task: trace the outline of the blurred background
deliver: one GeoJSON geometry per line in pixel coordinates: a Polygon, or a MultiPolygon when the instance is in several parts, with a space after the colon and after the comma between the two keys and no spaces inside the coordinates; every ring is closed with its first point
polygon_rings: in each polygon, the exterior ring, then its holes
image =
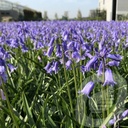
{"type": "Polygon", "coordinates": [[[42,0],[38,1],[32,0],[24,0],[20,1],[16,0],[0,0],[0,21],[31,21],[50,20],[81,20],[79,21],[86,20],[105,20],[109,21],[114,20],[127,20],[128,18],[128,0],[88,0],[90,1],[84,0],[42,0]]]}

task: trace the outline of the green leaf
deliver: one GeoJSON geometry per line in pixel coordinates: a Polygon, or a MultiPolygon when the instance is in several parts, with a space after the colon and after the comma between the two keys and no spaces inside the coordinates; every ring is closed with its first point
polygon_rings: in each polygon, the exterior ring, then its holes
{"type": "Polygon", "coordinates": [[[25,109],[28,119],[29,123],[30,123],[31,127],[36,128],[35,124],[31,110],[29,107],[26,97],[23,91],[22,97],[23,101],[23,105],[25,109]]]}

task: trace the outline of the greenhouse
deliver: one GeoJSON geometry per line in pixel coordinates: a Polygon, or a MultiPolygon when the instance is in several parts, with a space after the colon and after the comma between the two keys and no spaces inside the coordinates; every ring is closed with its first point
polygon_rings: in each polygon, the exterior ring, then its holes
{"type": "Polygon", "coordinates": [[[25,6],[20,5],[16,3],[14,3],[4,0],[0,0],[0,21],[13,21],[11,20],[15,21],[19,21],[28,20],[40,19],[42,18],[41,13],[42,12],[39,12],[33,9],[29,8],[25,6]]]}

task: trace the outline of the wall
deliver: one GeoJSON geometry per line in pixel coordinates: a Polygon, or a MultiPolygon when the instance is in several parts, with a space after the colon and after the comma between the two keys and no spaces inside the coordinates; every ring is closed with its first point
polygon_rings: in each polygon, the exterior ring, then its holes
{"type": "MultiPolygon", "coordinates": [[[[103,2],[103,0],[100,0],[99,1],[99,9],[101,10],[106,9],[107,13],[106,18],[107,21],[111,21],[112,19],[112,4],[113,0],[104,0],[105,1],[103,2]],[[102,4],[104,3],[105,3],[106,4],[102,4]]],[[[128,0],[117,0],[116,15],[116,20],[118,16],[119,15],[123,15],[128,14],[128,0]]]]}

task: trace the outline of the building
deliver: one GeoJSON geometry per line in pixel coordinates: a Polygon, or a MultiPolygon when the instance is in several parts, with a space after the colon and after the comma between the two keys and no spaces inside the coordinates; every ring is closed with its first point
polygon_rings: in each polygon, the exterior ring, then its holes
{"type": "MultiPolygon", "coordinates": [[[[116,20],[120,20],[121,17],[128,14],[128,0],[116,0],[116,20]]],[[[113,0],[99,0],[99,9],[101,10],[105,9],[103,10],[106,10],[107,14],[106,17],[107,21],[113,20],[112,19],[112,8],[113,0]]]]}
{"type": "Polygon", "coordinates": [[[17,21],[28,20],[26,21],[31,20],[37,20],[42,19],[42,15],[41,12],[39,12],[33,9],[29,8],[25,6],[19,5],[20,4],[10,2],[6,0],[0,0],[0,21],[13,21],[11,20],[17,21]]]}

